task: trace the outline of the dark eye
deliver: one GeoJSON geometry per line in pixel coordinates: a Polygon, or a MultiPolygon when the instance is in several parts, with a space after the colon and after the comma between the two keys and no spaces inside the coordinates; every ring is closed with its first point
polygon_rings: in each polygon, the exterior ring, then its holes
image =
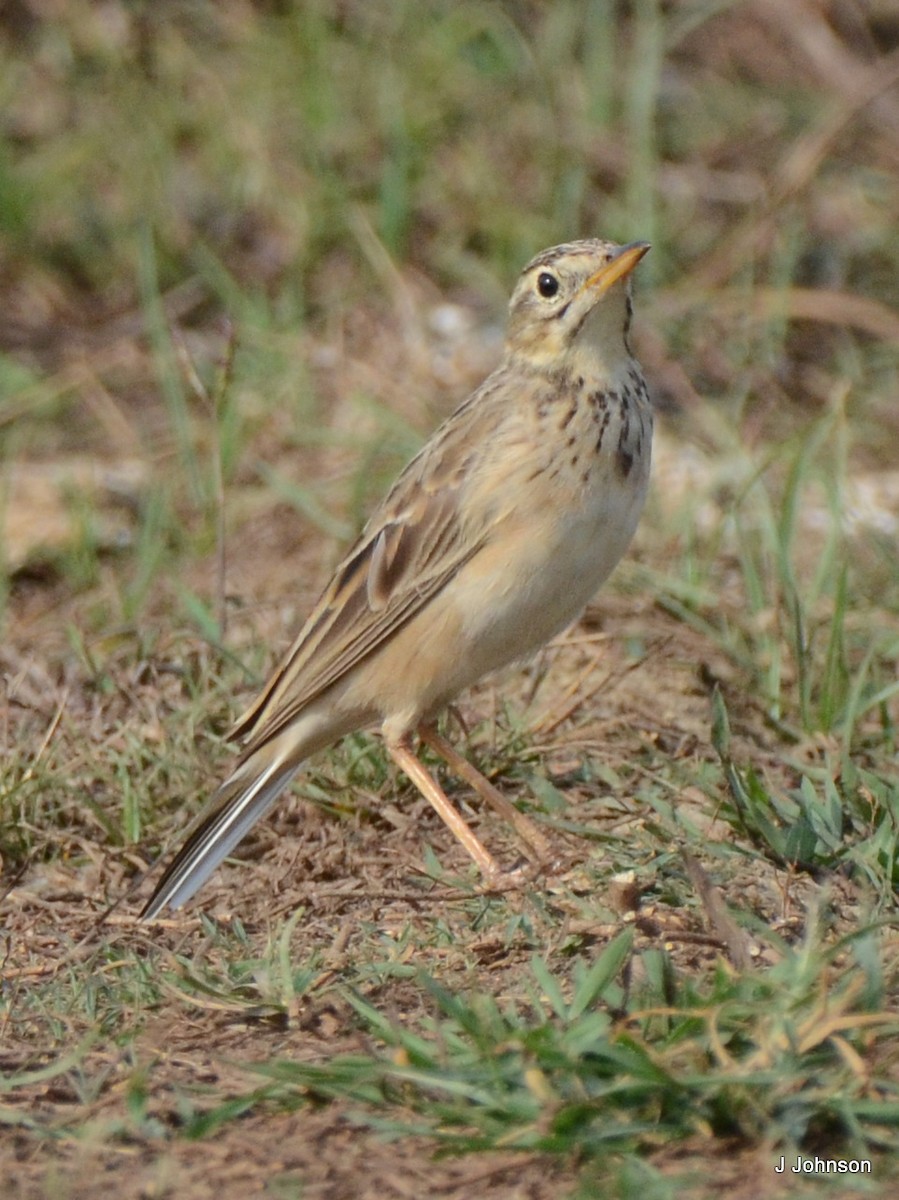
{"type": "Polygon", "coordinates": [[[542,297],[546,298],[550,298],[556,295],[559,289],[559,281],[557,277],[551,273],[547,272],[543,272],[538,276],[537,283],[537,289],[542,297]]]}

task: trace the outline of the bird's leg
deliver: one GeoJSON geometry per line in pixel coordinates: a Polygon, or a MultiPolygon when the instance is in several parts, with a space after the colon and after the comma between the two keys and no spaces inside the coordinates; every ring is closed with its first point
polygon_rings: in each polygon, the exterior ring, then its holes
{"type": "Polygon", "coordinates": [[[535,824],[516,808],[485,776],[430,725],[422,724],[418,730],[421,741],[443,758],[447,765],[505,820],[512,823],[523,843],[527,856],[537,863],[545,864],[551,859],[552,853],[549,843],[535,824]]]}
{"type": "Polygon", "coordinates": [[[399,740],[386,742],[388,752],[393,760],[415,785],[419,791],[432,806],[478,866],[488,883],[499,879],[501,874],[496,861],[450,802],[443,791],[411,749],[409,735],[399,740]]]}

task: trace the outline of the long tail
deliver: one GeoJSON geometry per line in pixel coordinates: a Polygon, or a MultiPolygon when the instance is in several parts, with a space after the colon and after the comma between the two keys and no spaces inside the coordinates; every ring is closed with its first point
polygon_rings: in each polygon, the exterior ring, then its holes
{"type": "Polygon", "coordinates": [[[204,815],[164,874],[151,898],[140,915],[140,920],[149,920],[157,916],[166,905],[178,908],[194,895],[221,862],[236,846],[250,829],[271,807],[298,769],[300,763],[293,755],[286,764],[280,756],[260,771],[252,769],[253,755],[218,789],[210,804],[208,815],[204,815]]]}

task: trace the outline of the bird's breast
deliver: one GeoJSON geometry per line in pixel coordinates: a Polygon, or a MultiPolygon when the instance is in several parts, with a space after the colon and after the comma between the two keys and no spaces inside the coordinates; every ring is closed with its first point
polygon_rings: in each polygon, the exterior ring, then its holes
{"type": "Polygon", "coordinates": [[[637,368],[617,389],[582,388],[576,397],[560,397],[561,403],[546,408],[520,449],[510,444],[503,465],[497,467],[492,483],[494,500],[501,515],[483,549],[466,565],[450,588],[454,609],[464,612],[464,625],[481,643],[486,658],[502,660],[513,640],[527,654],[576,618],[628,548],[639,518],[647,490],[651,451],[652,412],[642,379],[637,368]]]}

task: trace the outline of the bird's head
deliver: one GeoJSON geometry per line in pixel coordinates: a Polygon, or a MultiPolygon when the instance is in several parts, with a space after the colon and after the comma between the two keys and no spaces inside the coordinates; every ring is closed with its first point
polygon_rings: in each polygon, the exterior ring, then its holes
{"type": "Polygon", "coordinates": [[[646,241],[621,246],[598,238],[559,245],[541,252],[523,269],[512,295],[506,345],[507,355],[538,369],[575,367],[581,357],[588,356],[596,366],[610,370],[617,361],[630,355],[627,338],[632,312],[629,275],[650,248],[646,241]]]}

